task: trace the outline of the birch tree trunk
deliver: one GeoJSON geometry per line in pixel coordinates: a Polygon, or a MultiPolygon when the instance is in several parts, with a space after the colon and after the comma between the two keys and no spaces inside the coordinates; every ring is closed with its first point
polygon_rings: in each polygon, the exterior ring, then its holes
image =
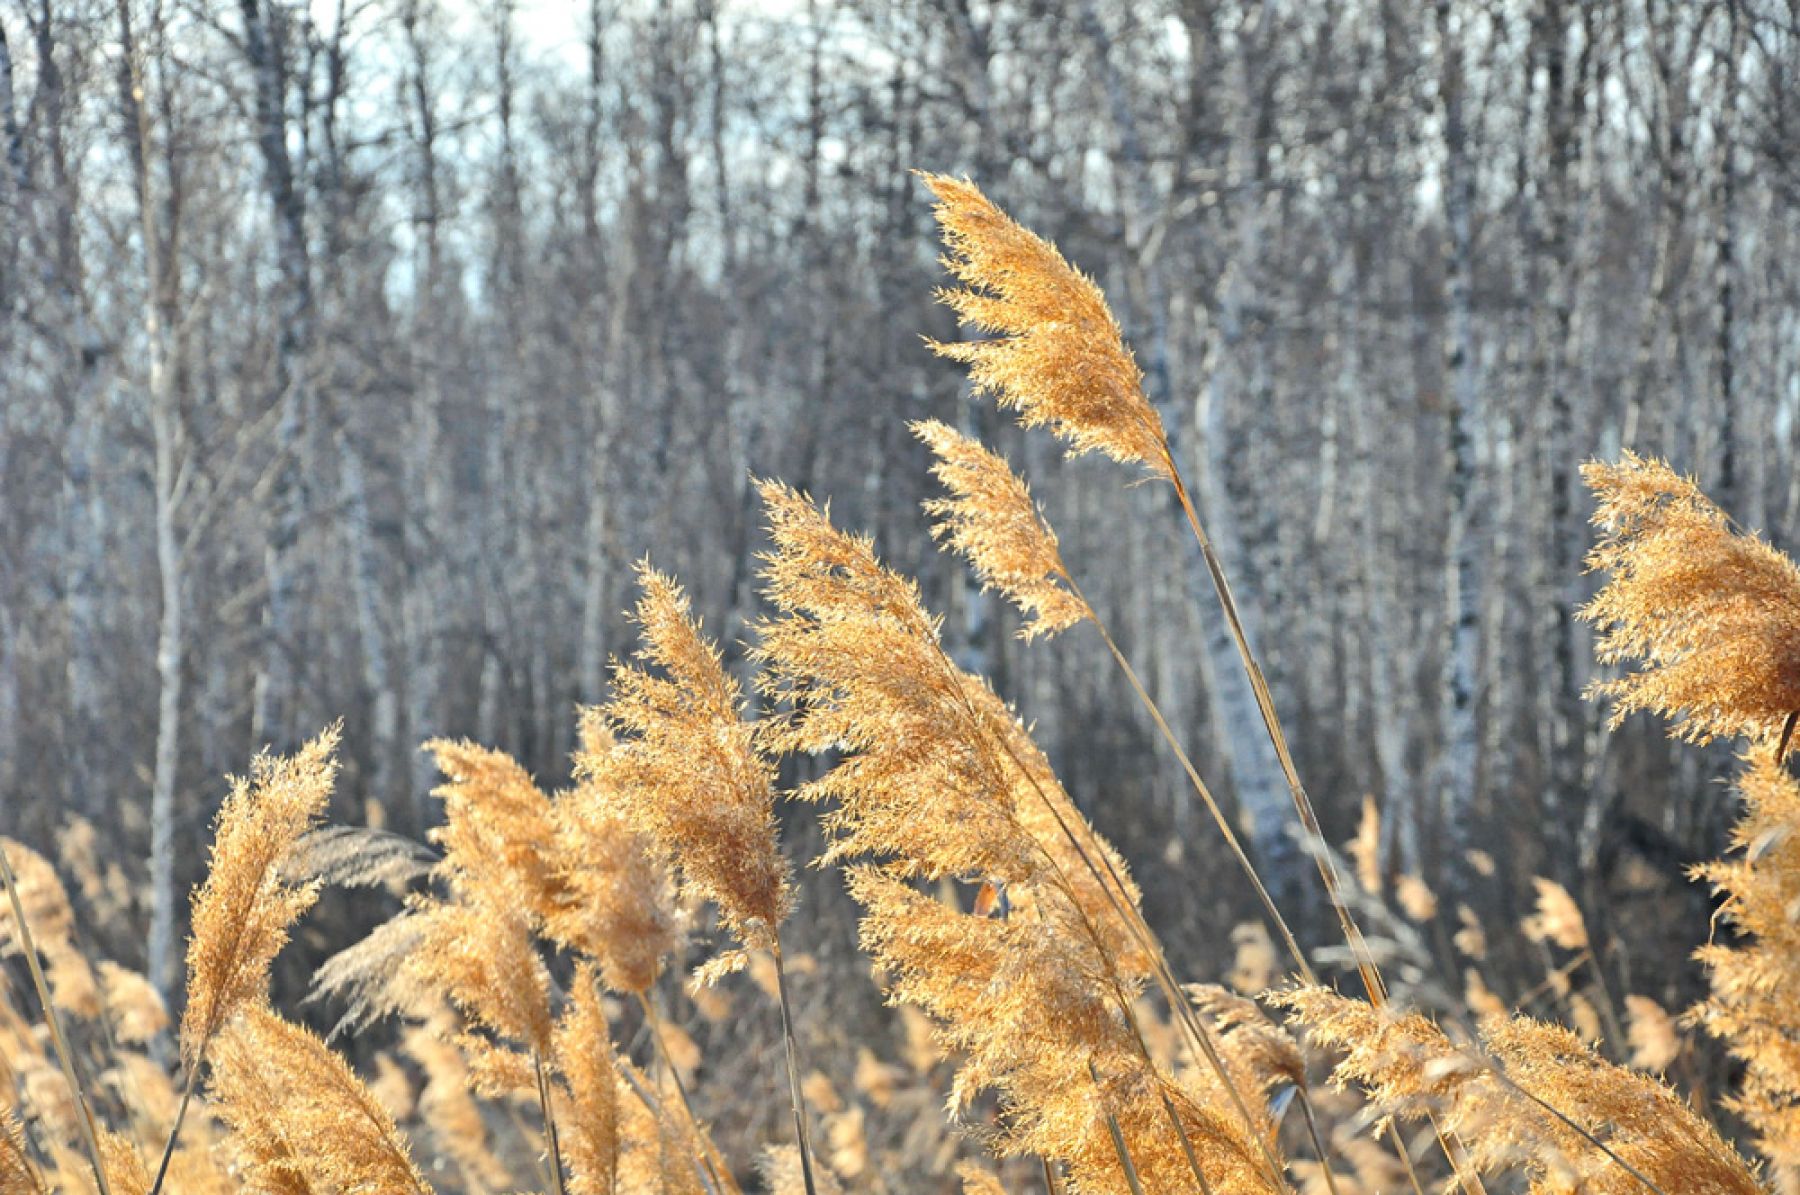
{"type": "Polygon", "coordinates": [[[1439,99],[1442,123],[1444,247],[1447,297],[1444,362],[1448,399],[1446,417],[1447,522],[1444,551],[1444,634],[1439,697],[1440,743],[1434,780],[1446,847],[1460,852],[1466,842],[1479,762],[1478,701],[1482,567],[1475,521],[1478,497],[1476,436],[1483,432],[1473,307],[1473,234],[1474,176],[1467,145],[1463,31],[1451,0],[1438,0],[1436,11],[1439,63],[1439,99]]]}
{"type": "MultiPolygon", "coordinates": [[[[420,242],[414,316],[416,352],[412,370],[417,388],[409,418],[408,448],[404,462],[412,504],[406,524],[409,575],[404,606],[406,657],[407,730],[411,743],[422,743],[442,732],[444,659],[449,649],[445,613],[457,596],[445,556],[453,549],[447,533],[452,519],[442,417],[441,371],[447,346],[443,330],[445,291],[440,225],[443,211],[439,184],[438,123],[430,58],[429,0],[409,0],[399,15],[408,52],[406,89],[417,152],[416,234],[420,242]]],[[[414,824],[422,830],[430,824],[430,794],[437,772],[428,752],[417,751],[412,754],[408,801],[414,824]]]]}
{"type": "MultiPolygon", "coordinates": [[[[161,608],[156,643],[156,669],[159,689],[151,800],[151,908],[146,975],[171,1007],[178,982],[176,965],[180,900],[176,884],[176,791],[180,753],[185,637],[184,598],[184,544],[178,521],[184,480],[182,462],[182,414],[177,386],[179,329],[178,219],[165,226],[159,215],[151,163],[153,150],[147,92],[148,80],[131,21],[129,0],[117,0],[117,14],[125,69],[121,71],[121,100],[134,172],[145,281],[142,315],[147,367],[147,395],[153,440],[154,527],[161,608]]],[[[167,211],[180,212],[179,171],[167,171],[167,211]]],[[[173,130],[164,131],[168,154],[175,154],[173,130]]]]}
{"type": "Polygon", "coordinates": [[[311,414],[310,356],[314,317],[310,259],[306,240],[305,197],[288,146],[286,14],[275,0],[239,0],[244,29],[241,43],[254,94],[255,137],[275,226],[275,256],[282,294],[277,341],[275,401],[281,413],[275,429],[269,524],[264,550],[265,595],[263,659],[256,686],[252,734],[257,743],[285,751],[297,743],[300,733],[297,688],[298,627],[302,582],[299,542],[308,502],[304,470],[305,442],[311,414]]]}

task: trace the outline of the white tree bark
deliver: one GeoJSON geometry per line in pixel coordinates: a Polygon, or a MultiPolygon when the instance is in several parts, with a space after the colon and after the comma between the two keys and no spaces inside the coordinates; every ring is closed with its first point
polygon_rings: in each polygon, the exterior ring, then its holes
{"type": "Polygon", "coordinates": [[[1437,0],[1439,98],[1443,128],[1442,212],[1445,226],[1447,304],[1444,355],[1448,390],[1446,453],[1447,509],[1443,583],[1445,624],[1439,698],[1440,744],[1434,779],[1447,848],[1458,851],[1464,847],[1479,766],[1478,701],[1482,570],[1481,545],[1474,530],[1478,503],[1476,438],[1484,430],[1472,296],[1474,175],[1467,144],[1463,32],[1450,0],[1437,0]]]}

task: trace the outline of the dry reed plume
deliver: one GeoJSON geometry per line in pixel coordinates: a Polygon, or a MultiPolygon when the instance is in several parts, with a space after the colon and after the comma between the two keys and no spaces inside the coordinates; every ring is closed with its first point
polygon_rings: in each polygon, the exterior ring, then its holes
{"type": "Polygon", "coordinates": [[[931,470],[952,496],[926,502],[926,511],[938,519],[932,533],[971,562],[985,589],[997,589],[1026,616],[1019,635],[1026,639],[1055,633],[1094,616],[1086,602],[1075,594],[1054,533],[1030,495],[1028,487],[997,454],[937,421],[914,422],[912,429],[937,457],[931,470]]]}
{"type": "Polygon", "coordinates": [[[1756,1130],[1756,1147],[1790,1183],[1800,1180],[1800,1002],[1800,930],[1794,914],[1800,905],[1800,784],[1765,752],[1757,752],[1737,782],[1744,810],[1732,834],[1733,857],[1699,867],[1695,874],[1725,899],[1718,916],[1744,940],[1735,946],[1712,942],[1695,953],[1710,975],[1712,994],[1689,1014],[1708,1033],[1722,1040],[1746,1068],[1732,1107],[1756,1130]]]}
{"type": "Polygon", "coordinates": [[[1588,559],[1590,569],[1610,573],[1607,583],[1581,614],[1601,629],[1596,653],[1606,663],[1637,662],[1638,670],[1594,686],[1594,692],[1612,699],[1614,725],[1633,712],[1645,709],[1671,718],[1672,732],[1699,744],[1720,736],[1775,739],[1800,711],[1800,568],[1757,536],[1737,531],[1692,479],[1680,476],[1664,462],[1626,453],[1617,464],[1589,463],[1582,471],[1599,502],[1593,521],[1603,534],[1588,559]]]}
{"type": "Polygon", "coordinates": [[[290,928],[318,897],[316,885],[289,883],[282,870],[283,861],[326,810],[337,769],[335,754],[341,731],[333,726],[287,759],[259,755],[248,778],[236,779],[218,814],[206,880],[194,897],[189,944],[187,1001],[180,1024],[181,1051],[190,1070],[198,1067],[209,1043],[236,1012],[265,999],[270,965],[287,940],[290,928]]]}
{"type": "MultiPolygon", "coordinates": [[[[748,949],[776,949],[778,929],[792,906],[790,870],[779,848],[774,812],[774,765],[758,750],[754,725],[742,719],[744,699],[738,683],[725,672],[718,649],[707,641],[690,615],[687,597],[673,580],[642,563],[637,570],[642,593],[633,617],[644,637],[638,656],[647,666],[615,665],[613,699],[597,713],[617,738],[601,747],[598,727],[585,733],[589,748],[577,755],[577,771],[621,819],[638,831],[677,872],[684,890],[714,904],[725,927],[748,949]]],[[[730,954],[715,962],[705,974],[713,977],[743,964],[742,954],[730,954]]]]}
{"type": "Polygon", "coordinates": [[[946,246],[945,266],[964,286],[940,291],[940,299],[955,311],[960,321],[993,337],[977,341],[932,344],[938,353],[967,365],[976,387],[993,394],[1028,427],[1043,426],[1070,443],[1073,452],[1098,451],[1122,463],[1136,463],[1166,478],[1173,474],[1161,421],[1142,391],[1142,376],[1098,285],[1068,264],[1057,249],[1008,217],[973,184],[939,175],[923,176],[938,200],[937,213],[946,246]]]}
{"type": "Polygon", "coordinates": [[[1335,1083],[1359,1085],[1381,1117],[1415,1119],[1434,1114],[1468,1148],[1470,1165],[1487,1176],[1522,1168],[1531,1178],[1533,1191],[1744,1193],[1763,1190],[1751,1170],[1675,1092],[1651,1078],[1606,1062],[1566,1029],[1520,1017],[1493,1018],[1482,1026],[1480,1043],[1457,1044],[1425,1016],[1376,1007],[1319,988],[1298,988],[1276,997],[1315,1045],[1344,1053],[1333,1073],[1335,1083]]]}

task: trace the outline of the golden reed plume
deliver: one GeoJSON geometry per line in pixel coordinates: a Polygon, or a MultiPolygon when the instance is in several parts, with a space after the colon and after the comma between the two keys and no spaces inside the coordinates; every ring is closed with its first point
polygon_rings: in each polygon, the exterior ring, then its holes
{"type": "Polygon", "coordinates": [[[1534,1191],[1576,1191],[1628,1195],[1660,1190],[1665,1195],[1750,1195],[1763,1190],[1753,1171],[1676,1092],[1649,1076],[1607,1062],[1569,1030],[1523,1017],[1493,1017],[1482,1026],[1480,1045],[1455,1043],[1427,1018],[1346,998],[1321,987],[1292,989],[1275,997],[1317,1046],[1344,1052],[1332,1075],[1338,1084],[1360,1086],[1381,1115],[1406,1120],[1432,1115],[1468,1149],[1468,1163],[1481,1174],[1498,1174],[1520,1168],[1532,1178],[1534,1191]]]}
{"type": "Polygon", "coordinates": [[[0,1191],[12,1195],[45,1195],[45,1189],[41,1178],[28,1153],[19,1119],[15,1110],[7,1106],[0,1114],[0,1191]]]}
{"type": "Polygon", "coordinates": [[[1756,535],[1734,531],[1728,518],[1694,483],[1661,461],[1627,453],[1615,464],[1591,462],[1582,474],[1600,502],[1592,520],[1603,534],[1587,560],[1591,570],[1610,573],[1608,582],[1580,614],[1601,628],[1596,653],[1606,663],[1637,662],[1638,670],[1617,679],[1594,684],[1593,693],[1613,699],[1613,724],[1642,709],[1671,718],[1673,734],[1701,744],[1720,736],[1785,741],[1800,710],[1800,567],[1756,535]]]}
{"type": "Polygon", "coordinates": [[[188,991],[180,1031],[183,1059],[189,1068],[197,1067],[208,1043],[235,1012],[265,999],[269,966],[287,940],[289,927],[316,901],[317,885],[289,883],[280,867],[301,837],[317,823],[327,807],[337,770],[336,753],[342,729],[333,725],[290,757],[257,756],[248,778],[235,779],[217,817],[207,879],[194,897],[188,954],[188,991]]]}
{"type": "Polygon", "coordinates": [[[1160,418],[1143,393],[1142,375],[1098,286],[1071,266],[1054,246],[1015,222],[969,182],[927,173],[922,178],[938,200],[936,211],[946,247],[945,266],[964,286],[938,293],[964,324],[993,335],[985,340],[931,345],[939,354],[966,364],[974,385],[1015,411],[1025,427],[1044,426],[1070,443],[1073,452],[1099,451],[1119,462],[1140,464],[1166,479],[1173,471],[1160,418]]]}
{"type": "Polygon", "coordinates": [[[620,1140],[619,1080],[605,1013],[598,992],[599,976],[590,964],[579,967],[572,983],[570,1002],[555,1030],[555,1063],[568,1111],[558,1119],[565,1127],[562,1140],[570,1168],[569,1195],[614,1195],[618,1188],[620,1140]]]}
{"type": "MultiPolygon", "coordinates": [[[[713,903],[720,921],[742,947],[716,956],[696,971],[695,982],[702,987],[747,964],[749,950],[766,950],[773,959],[796,1141],[806,1191],[814,1192],[814,1169],[780,930],[794,904],[791,869],[781,851],[775,812],[775,764],[760,748],[756,726],[744,717],[745,700],[740,685],[726,672],[719,648],[704,635],[679,584],[644,561],[637,568],[641,596],[633,615],[642,637],[637,664],[614,663],[612,699],[593,716],[604,719],[604,727],[584,727],[584,749],[576,754],[576,773],[610,812],[638,833],[656,857],[674,870],[685,893],[713,903]]],[[[702,1134],[689,1114],[686,1127],[697,1139],[702,1134]]],[[[658,1047],[667,1058],[667,1037],[657,1031],[658,1047]]],[[[642,1001],[647,1018],[653,1006],[642,1001]]]]}
{"type": "MultiPolygon", "coordinates": [[[[617,739],[606,743],[600,728],[588,724],[576,771],[619,818],[635,829],[676,872],[685,891],[715,904],[724,925],[746,948],[771,949],[792,904],[790,869],[780,851],[774,811],[774,765],[758,750],[754,725],[742,718],[744,700],[739,684],[726,673],[718,649],[704,637],[677,582],[642,563],[637,570],[642,593],[633,616],[644,638],[637,657],[648,667],[615,664],[612,699],[598,712],[617,739]]],[[[737,966],[741,956],[733,956],[724,966],[737,966]]]]}
{"type": "MultiPolygon", "coordinates": [[[[595,960],[601,980],[614,992],[647,994],[660,972],[663,960],[678,950],[681,936],[673,885],[665,867],[654,855],[652,841],[618,811],[621,802],[598,791],[602,781],[588,774],[576,788],[558,797],[553,808],[556,831],[556,892],[545,918],[545,935],[568,951],[595,960]]],[[[581,719],[579,757],[588,771],[613,751],[617,743],[602,715],[589,709],[581,719]]]]}
{"type": "Polygon", "coordinates": [[[1765,752],[1757,752],[1736,783],[1744,809],[1730,839],[1737,855],[1696,868],[1694,875],[1710,883],[1724,900],[1717,915],[1743,938],[1737,945],[1709,944],[1695,953],[1710,975],[1712,994],[1689,1014],[1691,1019],[1722,1041],[1746,1068],[1731,1107],[1756,1131],[1756,1148],[1773,1163],[1789,1186],[1800,1181],[1800,1009],[1794,994],[1800,991],[1800,926],[1795,922],[1800,896],[1800,784],[1765,752]]]}
{"type": "Polygon", "coordinates": [[[840,531],[811,500],[776,482],[761,486],[775,550],[764,558],[764,592],[778,616],[758,623],[756,653],[766,694],[785,712],[763,724],[763,740],[774,752],[841,753],[837,766],[795,790],[795,798],[833,805],[821,818],[831,838],[820,864],[870,857],[904,878],[976,880],[1020,888],[1053,873],[1096,930],[1114,966],[1140,977],[1148,964],[1124,916],[1138,905],[1138,894],[1121,859],[1082,818],[1030,736],[984,681],[957,668],[939,646],[939,620],[926,611],[915,583],[882,565],[869,539],[840,531]]]}
{"type": "Polygon", "coordinates": [[[1132,1009],[1151,963],[1132,921],[1138,899],[1115,855],[1079,816],[1023,728],[985,684],[955,668],[938,644],[938,620],[925,611],[915,584],[882,566],[868,539],[839,532],[819,508],[786,486],[763,484],[774,551],[764,558],[765,592],[777,613],[757,627],[766,692],[784,711],[763,730],[772,750],[840,753],[836,766],[795,792],[799,798],[836,803],[823,818],[832,840],[822,860],[873,859],[850,870],[851,894],[863,905],[862,942],[889,976],[889,996],[929,1012],[943,1045],[964,1053],[951,1104],[961,1110],[987,1089],[999,1095],[1004,1120],[987,1142],[1000,1155],[1034,1154],[1063,1163],[1083,1191],[1179,1190],[1218,1170],[1217,1191],[1277,1189],[1279,1168],[1266,1155],[1266,1120],[1251,1113],[1226,1075],[1185,1088],[1150,1057],[1132,1009]],[[916,879],[979,881],[1006,901],[966,913],[913,889],[916,879]]]}
{"type": "Polygon", "coordinates": [[[412,1161],[408,1147],[389,1114],[343,1060],[314,1035],[260,1006],[244,1010],[222,1033],[213,1067],[214,1107],[232,1130],[230,1142],[246,1168],[254,1190],[288,1193],[341,1191],[405,1195],[429,1195],[431,1188],[412,1161]]]}
{"type": "Polygon", "coordinates": [[[932,472],[951,494],[948,498],[929,500],[924,508],[937,519],[932,534],[969,560],[985,590],[999,590],[1027,618],[1019,633],[1023,639],[1052,634],[1094,617],[1091,608],[1075,593],[1054,532],[1031,497],[1027,484],[1012,471],[1005,460],[974,440],[937,421],[920,421],[909,425],[936,457],[932,472]]]}
{"type": "Polygon", "coordinates": [[[418,934],[403,971],[422,989],[446,997],[476,1029],[458,1038],[473,1067],[477,1089],[495,1095],[538,1087],[536,1072],[551,1052],[552,1019],[549,976],[534,942],[534,931],[551,902],[555,871],[546,855],[555,833],[550,801],[511,756],[463,742],[437,741],[428,744],[447,780],[434,791],[444,802],[446,821],[431,834],[444,854],[433,870],[448,892],[444,899],[425,897],[413,902],[418,934]]]}

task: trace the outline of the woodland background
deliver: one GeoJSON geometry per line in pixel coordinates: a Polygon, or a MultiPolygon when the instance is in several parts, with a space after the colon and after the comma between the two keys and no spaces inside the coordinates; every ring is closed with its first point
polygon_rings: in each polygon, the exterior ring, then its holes
{"type": "MultiPolygon", "coordinates": [[[[1707,935],[1708,898],[1683,867],[1719,853],[1732,813],[1722,756],[1672,748],[1648,721],[1609,736],[1581,691],[1592,676],[1581,461],[1632,447],[1692,472],[1743,523],[1790,550],[1800,529],[1800,218],[1800,5],[1772,0],[1344,0],[619,2],[519,7],[504,0],[0,0],[0,831],[50,849],[71,817],[89,818],[114,882],[96,948],[175,986],[189,890],[227,773],[346,719],[338,818],[422,836],[435,815],[425,737],[461,735],[516,753],[547,785],[567,780],[577,704],[601,700],[639,556],[680,577],[740,668],[760,540],[752,474],[806,487],[921,582],[955,652],[1020,707],[1092,820],[1132,861],[1170,955],[1223,971],[1249,894],[1226,882],[1205,817],[1091,631],[1027,647],[1012,615],[933,550],[917,503],[934,490],[905,420],[937,416],[1003,447],[1036,485],[1075,572],[1207,775],[1250,827],[1258,860],[1308,942],[1334,933],[1309,864],[1285,831],[1287,796],[1187,531],[1166,492],[1017,432],[919,339],[954,338],[920,168],[967,175],[1107,288],[1223,554],[1330,840],[1351,835],[1366,794],[1382,809],[1386,860],[1492,924],[1518,920],[1543,874],[1575,893],[1617,988],[1685,1006],[1700,978],[1684,955],[1707,935]]],[[[798,919],[821,973],[866,971],[838,877],[809,871],[798,919]]],[[[388,911],[328,898],[284,964],[290,997],[320,958],[388,911]]],[[[873,984],[801,981],[802,1024],[855,1041],[873,984]]],[[[789,854],[816,852],[814,812],[787,812],[789,854]]]]}

